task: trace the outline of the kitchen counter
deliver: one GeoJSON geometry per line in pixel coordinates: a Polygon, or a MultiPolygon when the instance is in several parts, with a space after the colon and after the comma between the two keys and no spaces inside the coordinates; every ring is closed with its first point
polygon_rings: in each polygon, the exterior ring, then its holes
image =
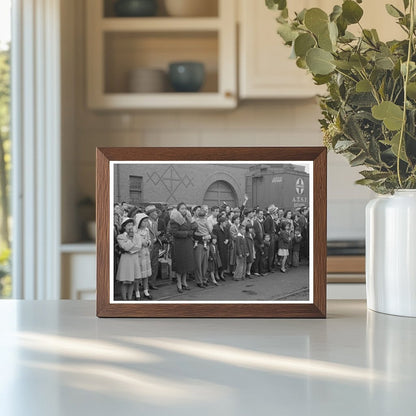
{"type": "Polygon", "coordinates": [[[95,303],[87,301],[0,301],[0,414],[5,416],[24,415],[161,415],[265,415],[269,414],[288,415],[415,415],[416,363],[416,320],[368,312],[364,301],[329,301],[327,320],[199,319],[100,319],[95,317],[95,303]]]}

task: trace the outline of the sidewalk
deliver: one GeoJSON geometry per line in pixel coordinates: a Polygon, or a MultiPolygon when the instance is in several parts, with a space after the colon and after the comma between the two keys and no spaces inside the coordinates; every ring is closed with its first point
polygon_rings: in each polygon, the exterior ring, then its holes
{"type": "Polygon", "coordinates": [[[154,301],[198,301],[213,300],[222,301],[239,300],[246,301],[269,300],[285,300],[289,297],[292,300],[308,300],[309,296],[309,266],[299,266],[301,267],[289,269],[285,274],[278,271],[267,275],[239,281],[233,281],[231,277],[226,276],[226,282],[219,282],[220,286],[215,286],[211,283],[207,288],[201,288],[197,287],[194,281],[189,281],[190,291],[185,291],[181,294],[177,292],[176,281],[171,284],[167,281],[158,281],[159,290],[151,292],[154,301]]]}

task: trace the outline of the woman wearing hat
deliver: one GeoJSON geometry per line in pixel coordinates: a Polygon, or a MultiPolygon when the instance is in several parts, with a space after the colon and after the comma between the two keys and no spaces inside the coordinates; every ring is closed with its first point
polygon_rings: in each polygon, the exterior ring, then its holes
{"type": "Polygon", "coordinates": [[[214,226],[213,233],[217,238],[217,243],[219,255],[221,260],[221,264],[219,267],[219,276],[221,280],[225,281],[225,277],[224,274],[227,269],[228,271],[229,263],[229,249],[230,235],[229,228],[227,225],[228,220],[225,216],[221,216],[218,220],[218,224],[214,226]]]}
{"type": "Polygon", "coordinates": [[[277,227],[274,218],[277,215],[278,211],[277,207],[273,203],[268,207],[264,222],[263,223],[264,233],[270,235],[270,243],[267,247],[267,251],[266,259],[267,257],[266,270],[268,272],[272,272],[273,270],[275,255],[276,248],[275,247],[276,243],[276,239],[277,227]]]}
{"type": "Polygon", "coordinates": [[[187,279],[187,274],[193,272],[195,269],[193,242],[192,238],[197,226],[188,209],[185,203],[179,203],[176,209],[172,210],[169,225],[170,232],[173,238],[172,271],[176,272],[177,278],[177,288],[179,293],[182,293],[183,289],[188,290],[187,279]]]}
{"type": "Polygon", "coordinates": [[[138,251],[138,257],[140,273],[138,277],[135,277],[135,284],[136,300],[140,300],[140,282],[143,286],[144,297],[149,300],[153,299],[149,292],[149,278],[152,274],[150,251],[151,240],[148,228],[148,216],[142,212],[135,215],[135,226],[137,230],[135,234],[137,238],[139,250],[138,251]]]}
{"type": "Polygon", "coordinates": [[[130,218],[125,218],[121,225],[120,232],[121,232],[117,237],[117,242],[119,246],[123,251],[121,255],[116,276],[117,281],[121,282],[121,292],[122,300],[132,300],[135,279],[140,275],[140,268],[138,255],[139,247],[137,239],[135,238],[134,225],[134,220],[130,218]]]}

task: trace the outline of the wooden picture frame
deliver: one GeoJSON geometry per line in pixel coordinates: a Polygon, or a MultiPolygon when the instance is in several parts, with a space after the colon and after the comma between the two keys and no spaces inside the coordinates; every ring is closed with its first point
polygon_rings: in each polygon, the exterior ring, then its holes
{"type": "Polygon", "coordinates": [[[155,147],[136,147],[132,148],[96,148],[96,163],[97,265],[97,298],[96,311],[98,317],[128,317],[247,318],[326,318],[326,281],[327,181],[327,150],[323,147],[241,147],[237,148],[217,147],[188,147],[163,148],[155,147]],[[312,277],[308,302],[261,302],[201,302],[197,303],[187,302],[158,302],[114,303],[110,298],[110,241],[114,231],[110,231],[112,207],[110,172],[110,167],[119,162],[152,163],[185,163],[183,162],[212,164],[229,163],[273,163],[310,162],[311,169],[310,182],[313,193],[310,198],[311,218],[311,256],[309,273],[312,277]]]}

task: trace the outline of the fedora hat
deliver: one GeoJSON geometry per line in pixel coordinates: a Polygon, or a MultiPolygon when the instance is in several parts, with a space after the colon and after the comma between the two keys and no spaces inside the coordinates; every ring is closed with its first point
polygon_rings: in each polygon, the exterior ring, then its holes
{"type": "Polygon", "coordinates": [[[155,205],[148,205],[147,207],[146,205],[145,212],[148,216],[149,215],[154,212],[159,210],[157,208],[155,205]]]}
{"type": "Polygon", "coordinates": [[[278,208],[273,204],[271,204],[268,208],[268,213],[272,214],[276,213],[277,210],[278,212],[278,208]]]}

